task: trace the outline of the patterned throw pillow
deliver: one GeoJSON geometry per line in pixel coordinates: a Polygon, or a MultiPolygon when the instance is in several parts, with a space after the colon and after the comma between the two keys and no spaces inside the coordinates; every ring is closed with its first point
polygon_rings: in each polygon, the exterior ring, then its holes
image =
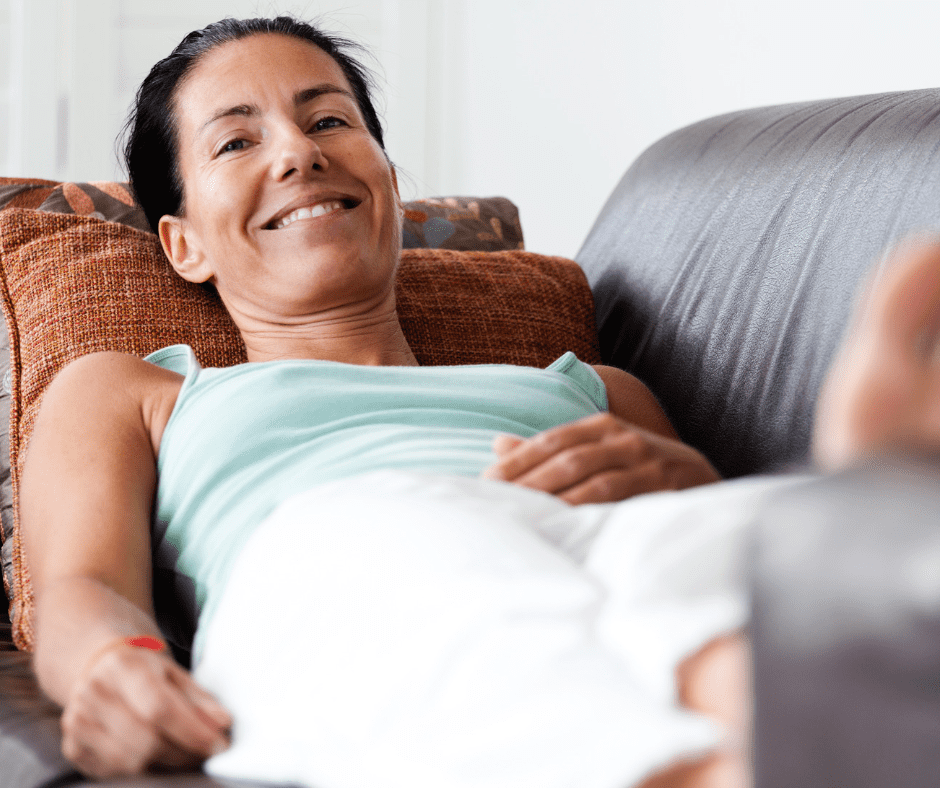
{"type": "MultiPolygon", "coordinates": [[[[521,249],[525,247],[517,207],[507,198],[441,197],[404,203],[403,247],[493,251],[521,249]]],[[[114,182],[62,183],[21,179],[0,179],[0,211],[5,207],[37,208],[49,212],[80,215],[116,222],[145,231],[150,230],[143,212],[136,204],[126,183],[114,182]]]]}
{"type": "MultiPolygon", "coordinates": [[[[244,346],[227,313],[213,292],[181,280],[170,268],[155,236],[112,221],[32,210],[0,210],[0,295],[10,338],[11,418],[10,441],[14,503],[27,445],[44,390],[58,370],[77,356],[100,350],[117,350],[142,355],[166,345],[182,342],[192,345],[204,366],[225,366],[245,361],[244,346]]],[[[572,261],[519,251],[481,252],[417,249],[403,252],[397,287],[400,317],[406,336],[421,364],[506,363],[544,367],[568,349],[588,363],[600,363],[591,292],[579,267],[572,261]]],[[[29,650],[33,641],[31,618],[32,596],[16,523],[4,542],[12,563],[4,577],[9,587],[16,643],[29,650]]]]}
{"type": "Polygon", "coordinates": [[[123,224],[148,233],[149,227],[143,212],[137,205],[126,183],[112,182],[100,182],[78,183],[65,182],[57,185],[40,205],[39,210],[48,212],[80,215],[123,224]]]}
{"type": "Polygon", "coordinates": [[[0,210],[7,208],[38,208],[49,196],[54,189],[58,186],[59,182],[49,180],[21,178],[6,178],[0,178],[0,210]]]}
{"type": "Polygon", "coordinates": [[[524,248],[522,231],[516,206],[506,198],[496,197],[487,198],[446,197],[404,203],[403,248],[435,248],[442,249],[498,251],[524,248]]]}

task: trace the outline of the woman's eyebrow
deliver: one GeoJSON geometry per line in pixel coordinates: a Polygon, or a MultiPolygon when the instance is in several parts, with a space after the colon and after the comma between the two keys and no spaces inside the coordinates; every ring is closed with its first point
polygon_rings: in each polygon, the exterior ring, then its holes
{"type": "Polygon", "coordinates": [[[355,101],[355,98],[350,91],[333,84],[325,83],[296,92],[294,98],[294,103],[298,106],[313,100],[322,95],[337,93],[355,101]]]}
{"type": "Polygon", "coordinates": [[[252,104],[242,104],[220,110],[212,115],[200,128],[197,137],[205,132],[207,128],[218,121],[230,116],[242,116],[247,117],[256,116],[261,114],[260,108],[256,105],[252,104]]]}
{"type": "MultiPolygon", "coordinates": [[[[314,100],[322,95],[331,94],[340,94],[355,102],[355,98],[350,91],[332,84],[325,83],[298,91],[294,96],[294,103],[296,107],[314,100]]],[[[238,116],[250,117],[260,115],[262,110],[255,104],[240,104],[215,112],[201,127],[197,136],[202,134],[212,124],[227,117],[238,116]]]]}

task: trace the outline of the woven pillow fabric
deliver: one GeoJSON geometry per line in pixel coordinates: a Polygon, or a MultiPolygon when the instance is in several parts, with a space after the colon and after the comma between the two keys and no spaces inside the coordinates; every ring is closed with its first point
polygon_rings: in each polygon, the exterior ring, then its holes
{"type": "MultiPolygon", "coordinates": [[[[182,281],[170,268],[155,236],[120,224],[80,216],[14,209],[0,211],[0,296],[11,342],[11,411],[10,450],[15,505],[25,452],[45,387],[67,362],[84,354],[108,349],[143,355],[170,344],[188,343],[204,366],[225,366],[245,361],[244,345],[220,301],[210,290],[182,281]]],[[[599,363],[593,301],[581,269],[572,261],[519,251],[476,252],[418,249],[403,251],[397,286],[399,313],[405,333],[421,365],[503,363],[544,367],[568,349],[588,363],[599,363]]],[[[6,577],[17,646],[32,649],[32,596],[16,519],[8,540],[13,564],[6,577]]]]}
{"type": "MultiPolygon", "coordinates": [[[[517,207],[507,198],[443,197],[404,203],[403,244],[404,248],[429,248],[494,251],[525,248],[517,207]]],[[[136,204],[127,183],[113,182],[63,183],[6,179],[0,179],[0,207],[36,207],[44,211],[88,216],[121,223],[145,231],[150,229],[143,212],[136,204]]]]}
{"type": "MultiPolygon", "coordinates": [[[[5,415],[9,412],[8,378],[9,364],[9,345],[6,330],[0,330],[0,415],[0,448],[0,523],[4,524],[0,532],[0,565],[4,577],[12,577],[12,543],[8,540],[3,543],[3,537],[11,532],[13,520],[10,468],[7,458],[9,454],[8,433],[8,420],[5,415]]],[[[0,182],[0,209],[17,207],[24,208],[38,208],[47,198],[59,182],[42,179],[1,177],[0,182]]],[[[9,639],[9,622],[4,611],[0,611],[0,651],[13,647],[9,639]]]]}

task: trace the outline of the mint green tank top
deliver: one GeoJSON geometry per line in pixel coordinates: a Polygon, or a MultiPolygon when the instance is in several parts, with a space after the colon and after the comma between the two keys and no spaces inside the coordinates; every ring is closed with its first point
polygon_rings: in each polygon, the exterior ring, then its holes
{"type": "Polygon", "coordinates": [[[380,469],[404,469],[428,473],[476,476],[496,460],[490,445],[499,432],[527,436],[608,409],[605,387],[597,373],[568,352],[544,370],[507,365],[418,367],[366,366],[314,360],[291,360],[248,363],[226,368],[201,368],[190,346],[176,345],[154,352],[146,360],[183,375],[185,379],[160,442],[153,540],[158,614],[161,592],[183,600],[187,609],[179,631],[167,633],[175,642],[185,641],[197,618],[207,621],[224,586],[231,564],[250,534],[282,501],[319,483],[380,469]]]}

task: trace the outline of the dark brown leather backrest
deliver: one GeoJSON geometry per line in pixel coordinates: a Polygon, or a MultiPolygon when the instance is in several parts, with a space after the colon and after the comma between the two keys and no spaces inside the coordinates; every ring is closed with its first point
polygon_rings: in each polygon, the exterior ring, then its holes
{"type": "Polygon", "coordinates": [[[604,361],[634,372],[652,388],[685,439],[705,452],[724,474],[733,476],[802,463],[808,451],[814,404],[825,372],[842,334],[860,279],[891,243],[912,232],[940,230],[940,90],[923,90],[754,109],[702,121],[662,139],[639,158],[614,191],[577,257],[594,289],[604,361]]]}

